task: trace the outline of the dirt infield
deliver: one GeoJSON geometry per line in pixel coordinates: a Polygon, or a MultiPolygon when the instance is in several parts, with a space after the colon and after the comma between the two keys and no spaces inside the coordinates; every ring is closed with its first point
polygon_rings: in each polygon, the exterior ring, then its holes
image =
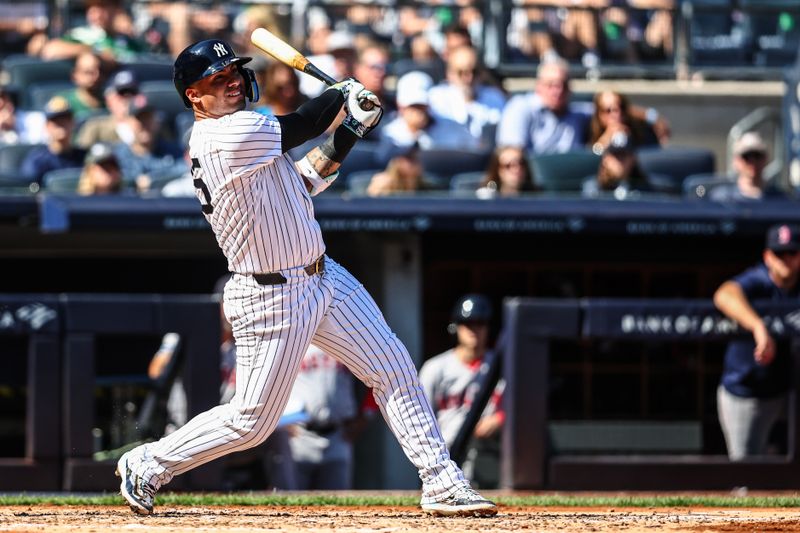
{"type": "Polygon", "coordinates": [[[800,513],[799,509],[622,508],[530,508],[502,507],[496,518],[434,518],[423,515],[418,509],[395,507],[194,507],[159,507],[155,515],[148,517],[136,517],[126,507],[76,506],[0,506],[0,532],[85,532],[102,533],[123,530],[165,532],[193,532],[298,531],[332,532],[399,531],[432,532],[488,531],[587,532],[623,531],[628,532],[679,531],[700,532],[713,531],[732,532],[747,531],[771,532],[800,530],[800,513]]]}

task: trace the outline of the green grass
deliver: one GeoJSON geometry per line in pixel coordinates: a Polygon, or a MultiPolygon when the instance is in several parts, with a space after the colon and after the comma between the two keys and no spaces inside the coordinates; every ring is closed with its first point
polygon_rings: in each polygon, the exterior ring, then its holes
{"type": "MultiPolygon", "coordinates": [[[[500,495],[495,498],[499,504],[518,506],[575,507],[685,507],[693,506],[726,507],[800,507],[800,495],[754,496],[665,495],[657,496],[611,495],[607,496],[566,494],[543,494],[539,495],[500,495]]],[[[167,492],[157,495],[156,505],[191,506],[266,506],[270,505],[307,506],[323,505],[340,506],[417,506],[419,501],[416,495],[378,494],[365,495],[246,493],[217,494],[213,493],[173,493],[167,492]]],[[[42,504],[61,505],[123,505],[121,497],[116,494],[86,496],[64,495],[37,495],[20,494],[16,495],[0,495],[0,505],[38,505],[42,504]]]]}

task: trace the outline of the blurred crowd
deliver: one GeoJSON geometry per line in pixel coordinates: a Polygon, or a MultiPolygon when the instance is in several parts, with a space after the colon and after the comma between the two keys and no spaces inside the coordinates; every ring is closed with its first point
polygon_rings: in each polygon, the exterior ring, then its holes
{"type": "MultiPolygon", "coordinates": [[[[264,27],[289,40],[292,10],[302,9],[305,41],[295,43],[319,68],[337,78],[355,77],[380,98],[386,110],[382,124],[347,157],[333,191],[372,196],[433,193],[484,199],[547,193],[572,194],[592,198],[636,199],[645,196],[686,197],[724,201],[769,199],[790,196],[767,171],[776,148],[757,132],[749,132],[736,142],[727,174],[716,169],[713,153],[702,148],[681,149],[670,145],[670,119],[656,109],[640,106],[619,92],[605,90],[593,95],[573,95],[570,85],[571,65],[591,68],[607,58],[635,61],[672,55],[674,0],[551,0],[513,9],[507,38],[512,55],[532,59],[533,91],[509,94],[495,72],[483,65],[483,21],[480,6],[471,2],[392,7],[360,3],[349,5],[310,4],[130,3],[119,0],[83,0],[58,37],[47,36],[47,17],[30,3],[20,3],[12,14],[17,22],[0,27],[0,33],[22,53],[5,56],[0,87],[0,152],[0,187],[10,191],[194,196],[186,155],[193,118],[171,86],[171,59],[192,41],[213,36],[230,40],[240,55],[252,55],[262,97],[250,107],[264,114],[286,114],[324,89],[322,83],[269,60],[248,41],[253,28],[264,27]]],[[[296,158],[323,140],[319,138],[291,151],[296,158]]]]}

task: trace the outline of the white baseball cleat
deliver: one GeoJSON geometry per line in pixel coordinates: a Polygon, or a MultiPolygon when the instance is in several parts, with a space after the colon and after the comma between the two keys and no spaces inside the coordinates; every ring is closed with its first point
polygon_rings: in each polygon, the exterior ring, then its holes
{"type": "Polygon", "coordinates": [[[437,516],[494,516],[497,512],[497,508],[496,504],[484,498],[476,491],[469,487],[462,487],[446,498],[432,503],[421,504],[422,509],[425,513],[437,516]]]}
{"type": "Polygon", "coordinates": [[[115,475],[121,478],[120,487],[120,493],[128,503],[133,512],[142,515],[149,515],[153,513],[153,508],[154,498],[157,488],[144,481],[144,479],[134,473],[129,465],[129,451],[121,456],[117,464],[115,475]]]}

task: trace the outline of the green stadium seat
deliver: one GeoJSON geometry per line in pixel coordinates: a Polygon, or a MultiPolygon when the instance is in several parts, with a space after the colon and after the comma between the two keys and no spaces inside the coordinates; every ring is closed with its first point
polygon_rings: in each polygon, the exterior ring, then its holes
{"type": "Polygon", "coordinates": [[[584,179],[588,176],[596,174],[600,163],[600,156],[588,150],[582,150],[556,154],[548,154],[529,156],[529,165],[532,170],[534,182],[545,192],[581,192],[584,179]]]}
{"type": "Polygon", "coordinates": [[[81,166],[74,168],[68,168],[49,171],[43,176],[42,181],[45,192],[64,193],[76,193],[82,170],[81,166]]]}

